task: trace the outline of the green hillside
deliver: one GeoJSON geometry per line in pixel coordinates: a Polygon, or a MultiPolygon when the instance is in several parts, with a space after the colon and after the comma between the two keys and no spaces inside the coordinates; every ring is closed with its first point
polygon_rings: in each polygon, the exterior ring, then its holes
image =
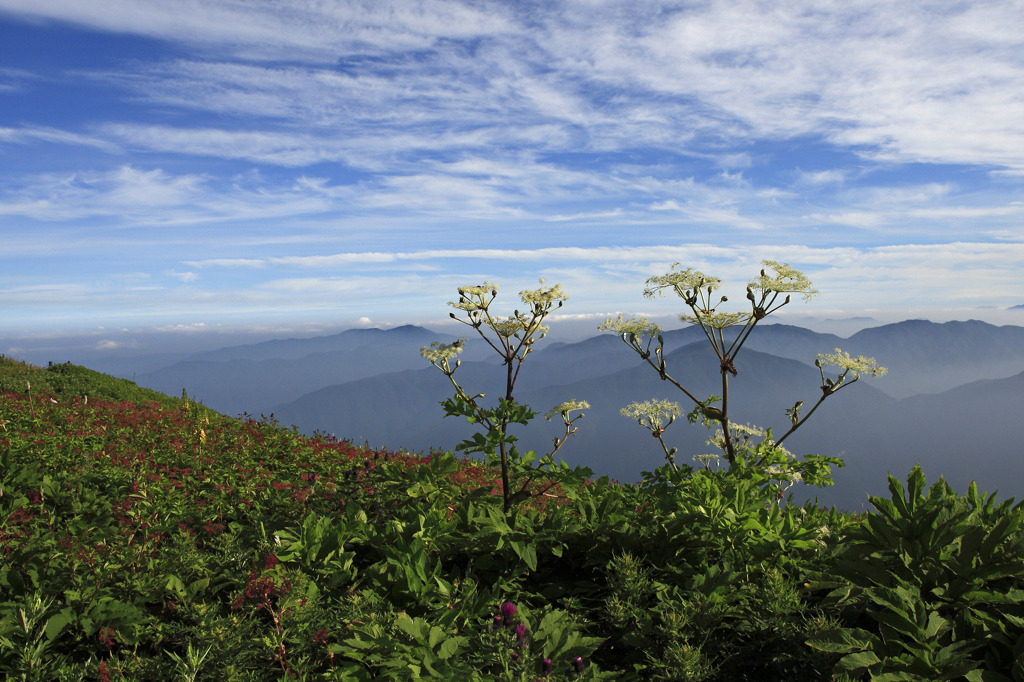
{"type": "Polygon", "coordinates": [[[174,399],[163,394],[137,385],[133,382],[117,378],[69,363],[52,364],[44,368],[38,367],[0,355],[0,392],[51,393],[57,398],[88,397],[114,401],[146,402],[151,401],[166,405],[173,404],[174,399]]]}
{"type": "Polygon", "coordinates": [[[75,366],[37,368],[0,358],[0,674],[11,680],[524,680],[1024,680],[1024,512],[972,489],[960,496],[941,481],[928,488],[918,468],[903,483],[890,478],[891,499],[872,498],[878,512],[860,516],[778,502],[775,489],[741,470],[661,468],[635,487],[586,478],[586,471],[550,470],[558,482],[512,480],[538,495],[505,511],[497,468],[474,460],[369,450],[331,439],[304,437],[267,419],[235,419],[75,366]]]}

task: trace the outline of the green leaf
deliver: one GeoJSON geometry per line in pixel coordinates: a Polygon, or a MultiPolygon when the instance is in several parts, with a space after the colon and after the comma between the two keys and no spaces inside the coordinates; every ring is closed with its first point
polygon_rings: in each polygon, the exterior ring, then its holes
{"type": "Polygon", "coordinates": [[[52,641],[58,637],[65,627],[74,622],[75,618],[69,607],[48,619],[45,628],[45,636],[48,641],[52,641]]]}
{"type": "Polygon", "coordinates": [[[863,629],[835,628],[819,632],[805,643],[815,649],[832,653],[847,653],[864,650],[877,643],[877,638],[863,629]]]}
{"type": "Polygon", "coordinates": [[[864,651],[845,655],[836,665],[836,669],[845,672],[853,672],[867,669],[881,662],[878,656],[873,651],[864,651]]]}
{"type": "Polygon", "coordinates": [[[439,627],[430,627],[429,634],[428,645],[431,649],[435,648],[440,641],[445,637],[445,631],[439,627]]]}
{"type": "Polygon", "coordinates": [[[187,595],[190,600],[194,600],[196,596],[209,587],[210,583],[210,577],[198,579],[190,583],[187,587],[187,595]]]}
{"type": "Polygon", "coordinates": [[[419,643],[425,643],[428,627],[426,622],[419,618],[414,619],[403,612],[398,615],[396,622],[399,628],[419,643]]]}
{"type": "Polygon", "coordinates": [[[970,682],[1015,682],[1011,678],[994,671],[976,669],[970,671],[965,674],[965,678],[970,682]]]}
{"type": "Polygon", "coordinates": [[[185,584],[176,575],[172,574],[168,576],[164,589],[174,594],[180,599],[185,599],[187,593],[185,584]]]}
{"type": "Polygon", "coordinates": [[[996,524],[982,543],[980,550],[980,555],[985,558],[988,558],[999,544],[1004,541],[1011,532],[1019,525],[1020,519],[1020,514],[1004,515],[996,524]]]}
{"type": "Polygon", "coordinates": [[[924,497],[923,491],[926,486],[926,479],[923,471],[919,465],[915,465],[907,477],[908,491],[908,496],[912,511],[916,506],[917,502],[924,497]]]}
{"type": "Polygon", "coordinates": [[[886,625],[900,633],[905,635],[917,641],[921,641],[922,632],[914,619],[894,610],[871,613],[871,617],[879,622],[886,625]]]}
{"type": "Polygon", "coordinates": [[[446,660],[452,657],[462,644],[468,641],[467,637],[457,636],[449,637],[442,642],[437,655],[442,660],[446,660]]]}
{"type": "Polygon", "coordinates": [[[508,544],[513,550],[526,564],[531,571],[537,571],[537,556],[535,544],[531,542],[521,542],[513,541],[508,544]]]}
{"type": "Polygon", "coordinates": [[[945,632],[950,626],[949,621],[941,617],[938,613],[933,611],[929,613],[929,616],[926,628],[924,632],[925,635],[930,638],[934,638],[938,636],[940,632],[945,632]]]}

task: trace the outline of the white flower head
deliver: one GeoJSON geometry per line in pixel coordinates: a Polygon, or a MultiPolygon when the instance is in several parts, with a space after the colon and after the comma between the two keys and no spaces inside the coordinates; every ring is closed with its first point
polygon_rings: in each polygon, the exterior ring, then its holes
{"type": "Polygon", "coordinates": [[[549,421],[556,415],[561,415],[567,418],[570,412],[586,410],[590,408],[589,402],[578,400],[569,400],[555,406],[545,415],[545,419],[549,421]]]}
{"type": "Polygon", "coordinates": [[[721,283],[719,278],[708,276],[701,272],[688,268],[680,270],[680,263],[676,262],[671,267],[671,271],[664,275],[652,277],[648,279],[643,293],[645,297],[649,298],[653,297],[655,293],[662,294],[664,289],[672,289],[681,297],[686,297],[686,292],[691,292],[699,289],[708,290],[716,290],[721,283]]]}
{"type": "Polygon", "coordinates": [[[510,316],[507,318],[498,318],[488,322],[487,325],[493,329],[498,336],[503,338],[508,339],[523,333],[527,335],[537,334],[543,337],[548,330],[548,327],[540,324],[539,320],[534,319],[532,320],[523,316],[510,316]]]}
{"type": "Polygon", "coordinates": [[[722,457],[718,454],[700,454],[692,456],[692,459],[706,469],[710,469],[712,465],[719,465],[722,457]]]}
{"type": "Polygon", "coordinates": [[[766,268],[761,270],[761,274],[748,283],[748,288],[783,293],[799,293],[808,301],[819,293],[808,279],[798,270],[786,263],[782,263],[772,260],[766,260],[761,263],[766,268]],[[770,274],[766,270],[774,270],[774,275],[770,274]]]}
{"type": "Polygon", "coordinates": [[[836,366],[846,372],[852,372],[854,379],[858,379],[861,373],[874,377],[880,377],[885,375],[888,369],[878,366],[874,358],[868,358],[862,355],[854,358],[837,347],[834,354],[818,354],[814,363],[819,369],[828,366],[836,366]]]}
{"type": "Polygon", "coordinates": [[[619,412],[624,416],[636,420],[640,425],[653,431],[662,431],[664,427],[672,423],[681,413],[681,408],[679,404],[668,400],[651,400],[642,402],[633,402],[619,412]]]}
{"type": "Polygon", "coordinates": [[[519,292],[520,298],[524,304],[548,306],[568,300],[568,296],[565,292],[560,284],[558,284],[548,287],[544,286],[545,279],[540,279],[541,288],[531,290],[526,290],[519,292]]]}
{"type": "Polygon", "coordinates": [[[474,286],[467,286],[459,287],[458,291],[459,295],[459,301],[450,301],[448,304],[454,308],[468,312],[474,312],[480,310],[485,310],[490,303],[497,294],[498,285],[494,283],[485,281],[482,285],[474,286]]]}
{"type": "Polygon", "coordinates": [[[747,313],[708,311],[697,310],[695,315],[690,315],[682,314],[678,316],[681,321],[687,323],[702,326],[706,328],[717,329],[723,329],[735,326],[744,325],[749,321],[751,314],[747,313]]]}
{"type": "Polygon", "coordinates": [[[748,424],[744,425],[733,422],[729,422],[730,429],[733,434],[751,437],[760,437],[765,435],[764,429],[748,424]]]}
{"type": "Polygon", "coordinates": [[[428,360],[433,364],[456,357],[462,352],[466,339],[461,339],[450,344],[445,344],[438,341],[433,342],[428,346],[421,348],[421,356],[428,360]]]}
{"type": "Polygon", "coordinates": [[[616,319],[608,318],[597,328],[601,331],[609,331],[617,333],[624,336],[631,335],[639,337],[649,336],[653,338],[662,333],[662,327],[658,324],[649,322],[646,318],[640,317],[635,317],[625,321],[620,313],[616,319]]]}

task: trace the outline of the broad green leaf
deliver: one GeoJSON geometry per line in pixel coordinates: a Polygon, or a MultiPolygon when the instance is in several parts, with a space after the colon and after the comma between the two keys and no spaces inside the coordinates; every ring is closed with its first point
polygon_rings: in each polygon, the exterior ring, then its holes
{"type": "Polygon", "coordinates": [[[58,613],[48,619],[45,628],[45,636],[48,641],[52,641],[58,637],[65,627],[74,622],[75,618],[69,607],[58,613]]]}
{"type": "Polygon", "coordinates": [[[914,619],[894,610],[884,611],[871,613],[872,618],[913,639],[919,642],[923,633],[914,619]]]}
{"type": "Polygon", "coordinates": [[[929,613],[927,625],[924,634],[930,638],[934,638],[938,636],[940,632],[946,631],[950,626],[949,622],[940,616],[939,613],[933,611],[929,613]]]}
{"type": "Polygon", "coordinates": [[[1020,523],[1020,516],[1016,514],[1002,516],[982,543],[980,553],[983,558],[988,558],[999,544],[1004,541],[1007,537],[1020,523]]]}
{"type": "Polygon", "coordinates": [[[841,671],[850,672],[867,669],[881,662],[873,651],[864,651],[862,652],[852,653],[845,656],[836,664],[836,668],[841,671]]]}
{"type": "Polygon", "coordinates": [[[867,649],[877,642],[877,638],[861,629],[834,628],[820,632],[806,642],[809,647],[823,651],[834,653],[848,653],[867,649]]]}
{"type": "Polygon", "coordinates": [[[174,594],[180,599],[185,599],[187,595],[186,585],[176,576],[176,575],[170,574],[165,584],[164,589],[174,594]]]}
{"type": "Polygon", "coordinates": [[[905,518],[910,516],[910,511],[907,506],[905,498],[906,492],[901,482],[894,475],[888,474],[888,485],[891,495],[891,500],[894,504],[898,513],[901,517],[905,518]]]}
{"type": "Polygon", "coordinates": [[[428,645],[431,649],[435,648],[440,641],[445,637],[446,633],[442,628],[436,627],[430,627],[429,634],[428,645]]]}
{"type": "Polygon", "coordinates": [[[923,492],[926,485],[926,480],[923,471],[919,465],[915,465],[912,469],[907,478],[908,490],[908,496],[911,512],[915,509],[919,501],[924,497],[923,492]]]}
{"type": "Polygon", "coordinates": [[[965,673],[965,678],[970,682],[1016,682],[1010,678],[997,672],[986,670],[975,669],[965,673]]]}
{"type": "Polygon", "coordinates": [[[418,642],[422,643],[426,641],[427,630],[428,628],[426,622],[419,618],[414,619],[403,612],[399,614],[396,620],[397,626],[418,642]]]}
{"type": "Polygon", "coordinates": [[[437,655],[442,660],[446,660],[452,657],[460,647],[460,646],[468,641],[467,637],[457,636],[450,636],[442,642],[437,655]]]}
{"type": "Polygon", "coordinates": [[[190,583],[187,587],[187,597],[192,600],[200,593],[208,588],[210,584],[210,580],[209,576],[204,578],[200,578],[190,583]]]}

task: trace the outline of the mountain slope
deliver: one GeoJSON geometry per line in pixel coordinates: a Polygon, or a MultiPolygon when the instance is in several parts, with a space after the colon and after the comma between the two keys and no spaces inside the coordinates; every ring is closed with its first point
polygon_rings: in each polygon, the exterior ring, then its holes
{"type": "Polygon", "coordinates": [[[179,394],[183,388],[203,403],[226,414],[264,413],[273,406],[325,386],[345,383],[384,372],[421,368],[424,362],[419,356],[419,348],[437,340],[451,342],[451,337],[437,334],[421,327],[406,326],[387,330],[373,329],[354,329],[335,335],[310,339],[290,339],[228,348],[199,354],[154,372],[138,377],[139,383],[169,394],[179,394]]]}
{"type": "Polygon", "coordinates": [[[1024,326],[996,326],[976,320],[937,323],[921,320],[908,321],[862,330],[845,341],[841,348],[852,353],[873,356],[883,365],[890,369],[890,375],[898,380],[892,382],[893,396],[902,397],[923,393],[937,393],[965,383],[981,379],[1003,378],[1024,370],[1024,326]]]}

